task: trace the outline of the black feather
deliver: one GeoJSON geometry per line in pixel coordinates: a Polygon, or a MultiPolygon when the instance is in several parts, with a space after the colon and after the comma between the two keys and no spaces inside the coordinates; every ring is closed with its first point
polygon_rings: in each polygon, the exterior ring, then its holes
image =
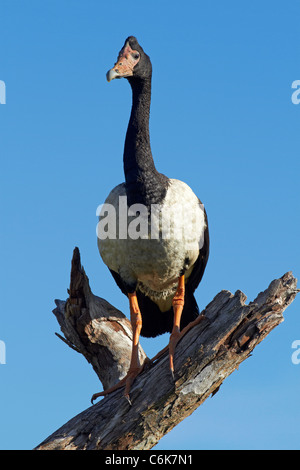
{"type": "MultiPolygon", "coordinates": [[[[164,333],[172,333],[174,314],[172,306],[168,311],[161,312],[158,306],[148,297],[139,291],[137,291],[137,297],[142,316],[142,325],[141,336],[148,337],[155,337],[164,333]]],[[[184,307],[181,319],[180,329],[182,329],[189,323],[197,318],[199,311],[196,301],[193,294],[189,289],[186,289],[185,294],[185,300],[184,307]]]]}

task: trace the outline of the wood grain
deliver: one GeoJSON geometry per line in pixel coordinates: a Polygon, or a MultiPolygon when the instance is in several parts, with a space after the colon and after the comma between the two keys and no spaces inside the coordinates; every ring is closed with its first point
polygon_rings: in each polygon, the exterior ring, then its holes
{"type": "MultiPolygon", "coordinates": [[[[178,343],[175,355],[175,382],[170,373],[167,353],[140,374],[133,385],[131,392],[132,407],[123,396],[123,390],[119,389],[73,418],[35,448],[39,450],[101,450],[140,450],[150,449],[168,432],[189,415],[211,395],[216,393],[222,383],[251,353],[256,346],[278,325],[283,321],[283,312],[294,299],[298,291],[296,278],[289,272],[279,279],[275,279],[264,292],[260,293],[254,301],[246,305],[246,296],[240,290],[233,294],[228,291],[219,292],[202,313],[204,317],[200,324],[192,328],[178,343]]],[[[91,364],[106,389],[126,374],[129,364],[131,345],[131,330],[130,323],[125,316],[104,300],[93,295],[90,289],[87,277],[80,263],[79,249],[75,249],[72,264],[70,296],[66,302],[57,301],[57,308],[54,312],[69,345],[84,355],[91,364]]],[[[140,348],[140,361],[144,362],[146,355],[140,348]]]]}

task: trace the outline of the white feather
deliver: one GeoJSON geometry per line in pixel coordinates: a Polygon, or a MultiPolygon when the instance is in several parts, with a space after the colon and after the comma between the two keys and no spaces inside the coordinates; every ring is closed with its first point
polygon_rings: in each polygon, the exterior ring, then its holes
{"type": "Polygon", "coordinates": [[[114,271],[118,272],[124,281],[130,285],[137,284],[138,288],[156,302],[167,300],[167,305],[177,288],[178,278],[184,266],[188,277],[203,245],[205,225],[204,209],[199,200],[188,185],[176,179],[169,179],[170,183],[164,200],[160,206],[152,206],[151,209],[137,205],[129,209],[126,204],[126,192],[124,182],[113,189],[107,198],[100,214],[100,224],[98,234],[98,246],[100,254],[105,264],[114,271]],[[110,218],[105,211],[111,209],[110,218]],[[106,222],[107,229],[106,234],[103,228],[106,222]],[[139,209],[139,216],[135,211],[139,209]]]}

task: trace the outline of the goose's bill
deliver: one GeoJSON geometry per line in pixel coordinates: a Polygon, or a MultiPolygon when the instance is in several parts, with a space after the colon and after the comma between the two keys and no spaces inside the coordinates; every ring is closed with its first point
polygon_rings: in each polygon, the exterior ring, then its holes
{"type": "Polygon", "coordinates": [[[109,82],[114,79],[117,78],[121,78],[121,77],[118,72],[119,71],[114,69],[116,68],[113,68],[109,70],[106,75],[107,81],[109,82]]]}

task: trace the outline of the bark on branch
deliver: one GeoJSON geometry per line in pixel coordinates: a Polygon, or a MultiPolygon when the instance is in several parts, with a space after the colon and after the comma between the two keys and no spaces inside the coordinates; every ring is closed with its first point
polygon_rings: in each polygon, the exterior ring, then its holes
{"type": "MultiPolygon", "coordinates": [[[[246,305],[246,296],[239,290],[234,295],[228,291],[221,291],[203,311],[204,317],[203,321],[188,332],[177,345],[175,357],[175,383],[170,373],[167,353],[151,367],[138,376],[131,390],[132,407],[123,396],[123,389],[119,389],[73,418],[50,436],[35,449],[42,450],[127,450],[150,449],[170,430],[194,411],[211,394],[215,394],[222,383],[269,333],[275,327],[283,321],[283,312],[294,299],[297,293],[297,281],[290,271],[279,279],[273,280],[267,289],[259,294],[255,300],[246,305]]],[[[79,250],[75,247],[72,263],[69,297],[66,302],[56,300],[57,308],[53,311],[65,336],[64,341],[75,350],[83,354],[92,365],[105,390],[125,375],[129,365],[131,349],[131,324],[125,316],[106,301],[92,294],[87,277],[81,265],[79,250]]],[[[140,347],[140,361],[144,362],[146,355],[140,347]]]]}

